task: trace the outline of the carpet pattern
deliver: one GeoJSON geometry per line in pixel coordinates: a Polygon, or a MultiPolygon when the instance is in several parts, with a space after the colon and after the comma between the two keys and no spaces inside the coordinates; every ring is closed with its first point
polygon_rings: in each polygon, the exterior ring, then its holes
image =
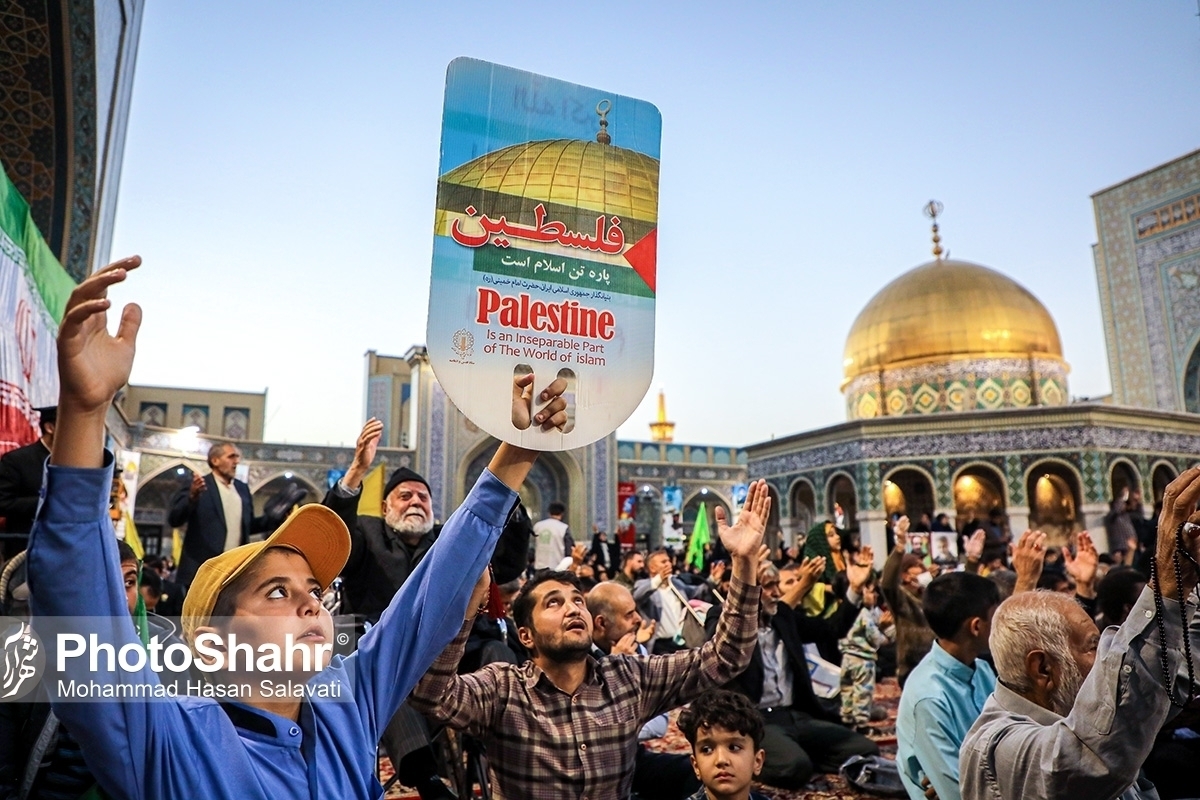
{"type": "MultiPolygon", "coordinates": [[[[864,800],[872,796],[851,789],[838,775],[817,775],[803,790],[785,791],[757,784],[756,789],[775,800],[864,800]]],[[[872,725],[871,739],[876,742],[885,758],[896,758],[895,720],[900,696],[899,686],[893,678],[879,682],[876,688],[875,701],[887,710],[887,718],[872,725]]],[[[689,753],[689,746],[674,721],[678,711],[671,714],[672,722],[665,737],[646,743],[653,749],[661,752],[680,753],[689,753]]],[[[404,798],[408,800],[417,798],[417,794],[398,786],[387,792],[387,798],[404,798]]],[[[380,759],[381,781],[385,782],[392,774],[391,764],[385,756],[380,759]]]]}

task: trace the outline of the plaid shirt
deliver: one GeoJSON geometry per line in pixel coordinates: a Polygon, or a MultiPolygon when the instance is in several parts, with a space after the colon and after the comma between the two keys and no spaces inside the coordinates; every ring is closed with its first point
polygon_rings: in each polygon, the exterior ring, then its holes
{"type": "Polygon", "coordinates": [[[639,728],[647,721],[733,679],[748,666],[755,648],[760,589],[734,579],[713,639],[700,648],[662,656],[610,656],[597,660],[589,655],[586,678],[573,696],[559,690],[532,661],[520,666],[493,663],[470,675],[455,674],[471,626],[466,624],[458,636],[438,658],[410,696],[410,703],[429,718],[482,739],[486,743],[496,797],[500,800],[609,800],[630,797],[639,728]]]}

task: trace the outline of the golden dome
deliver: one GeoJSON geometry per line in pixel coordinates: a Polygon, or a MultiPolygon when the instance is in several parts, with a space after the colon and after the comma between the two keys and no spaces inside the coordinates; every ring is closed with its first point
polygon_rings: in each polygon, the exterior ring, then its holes
{"type": "Polygon", "coordinates": [[[655,158],[632,150],[591,141],[560,139],[517,144],[483,155],[444,174],[440,179],[438,208],[460,213],[460,201],[472,193],[491,193],[561,205],[648,223],[657,223],[659,161],[655,158]]]}
{"type": "Polygon", "coordinates": [[[888,284],[870,300],[852,325],[844,351],[845,385],[861,374],[931,363],[993,358],[1036,357],[1062,361],[1061,342],[1052,316],[1031,292],[997,271],[968,262],[938,259],[915,268],[888,284]]]}

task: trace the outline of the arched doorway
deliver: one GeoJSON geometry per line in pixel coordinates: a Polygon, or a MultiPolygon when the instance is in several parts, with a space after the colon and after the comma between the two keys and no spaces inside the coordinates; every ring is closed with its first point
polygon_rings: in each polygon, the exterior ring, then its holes
{"type": "MultiPolygon", "coordinates": [[[[567,519],[583,518],[571,507],[570,482],[566,469],[556,453],[544,452],[536,461],[519,492],[520,499],[531,519],[537,521],[547,516],[549,504],[557,501],[567,506],[567,519]]],[[[480,450],[468,464],[462,489],[463,498],[470,491],[498,448],[498,443],[494,442],[480,450]]],[[[584,541],[579,533],[574,533],[577,542],[584,541]]],[[[590,543],[590,529],[585,539],[590,543]]]]}
{"type": "Polygon", "coordinates": [[[1162,506],[1163,496],[1167,487],[1179,475],[1172,465],[1161,462],[1154,467],[1152,474],[1153,506],[1156,517],[1162,506]]]}
{"type": "Polygon", "coordinates": [[[1079,510],[1081,502],[1080,484],[1076,472],[1062,462],[1044,461],[1033,466],[1027,476],[1027,495],[1030,499],[1030,527],[1047,533],[1047,545],[1060,547],[1071,542],[1075,533],[1082,529],[1079,510]]]}
{"type": "Polygon", "coordinates": [[[715,513],[715,509],[719,506],[723,508],[727,519],[732,519],[729,504],[715,492],[707,488],[702,488],[688,499],[684,504],[682,517],[683,531],[686,543],[687,539],[693,532],[702,504],[705,510],[709,527],[710,536],[715,543],[717,537],[717,527],[715,513]]]}
{"type": "Polygon", "coordinates": [[[914,530],[929,530],[935,508],[933,484],[928,475],[918,469],[910,467],[903,467],[890,472],[883,482],[883,494],[885,509],[889,519],[895,514],[907,515],[914,530]]]}
{"type": "MultiPolygon", "coordinates": [[[[767,487],[771,503],[764,535],[764,543],[773,550],[782,544],[781,510],[779,492],[769,483],[767,487]]],[[[715,533],[715,526],[712,531],[715,533]]]]}
{"type": "Polygon", "coordinates": [[[1133,465],[1125,461],[1118,460],[1112,464],[1110,472],[1110,493],[1108,500],[1113,501],[1128,490],[1131,495],[1138,495],[1141,491],[1141,479],[1133,465]]]}
{"type": "Polygon", "coordinates": [[[792,487],[790,493],[790,508],[792,523],[792,528],[798,538],[804,536],[814,523],[816,516],[815,492],[811,483],[804,479],[799,479],[792,487]]]}
{"type": "Polygon", "coordinates": [[[269,480],[252,493],[254,515],[259,516],[266,514],[272,518],[273,526],[263,533],[269,535],[295,506],[318,502],[324,497],[314,485],[290,472],[286,472],[269,480]]]}
{"type": "Polygon", "coordinates": [[[1197,343],[1193,349],[1185,368],[1184,379],[1184,402],[1185,410],[1191,413],[1200,413],[1200,343],[1197,343]]]}
{"type": "Polygon", "coordinates": [[[855,484],[851,478],[843,473],[838,473],[829,480],[826,491],[826,507],[831,519],[835,519],[839,508],[843,515],[842,527],[848,531],[857,531],[857,496],[855,484]]]}
{"type": "Polygon", "coordinates": [[[662,547],[662,501],[660,493],[650,484],[641,485],[635,495],[633,514],[635,529],[635,547],[644,553],[662,547]]]}
{"type": "Polygon", "coordinates": [[[965,533],[976,529],[996,511],[1005,514],[1005,485],[999,472],[990,467],[980,464],[972,464],[959,471],[954,480],[953,489],[956,517],[956,529],[965,533]]]}
{"type": "Polygon", "coordinates": [[[173,498],[180,490],[190,486],[193,474],[191,469],[181,464],[162,471],[139,486],[134,511],[134,521],[147,554],[172,555],[172,529],[167,520],[173,498]]]}

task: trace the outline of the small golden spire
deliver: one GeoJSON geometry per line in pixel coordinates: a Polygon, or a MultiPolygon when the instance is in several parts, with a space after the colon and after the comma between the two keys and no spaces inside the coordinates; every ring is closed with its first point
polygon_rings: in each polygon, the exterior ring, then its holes
{"type": "Polygon", "coordinates": [[[600,129],[596,136],[596,142],[607,145],[611,144],[611,137],[607,131],[608,124],[607,115],[611,109],[612,105],[608,99],[604,99],[599,102],[596,107],[596,111],[600,118],[599,121],[600,129]]]}
{"type": "Polygon", "coordinates": [[[665,401],[665,392],[660,390],[658,401],[658,406],[657,421],[650,423],[651,435],[652,441],[657,442],[669,443],[673,441],[673,435],[675,423],[667,420],[665,401]]]}
{"type": "Polygon", "coordinates": [[[933,248],[932,253],[939,261],[942,257],[943,251],[940,244],[939,227],[937,223],[937,217],[943,212],[943,204],[935,200],[930,200],[924,208],[924,212],[932,221],[932,232],[933,248]]]}

